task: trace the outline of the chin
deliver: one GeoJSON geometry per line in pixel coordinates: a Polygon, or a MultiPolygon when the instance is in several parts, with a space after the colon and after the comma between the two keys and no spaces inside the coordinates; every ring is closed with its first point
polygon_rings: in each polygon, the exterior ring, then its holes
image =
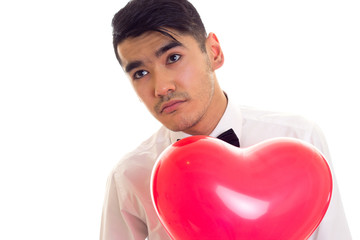
{"type": "Polygon", "coordinates": [[[165,127],[172,131],[177,132],[186,130],[187,128],[184,126],[172,123],[170,124],[163,124],[165,127]]]}
{"type": "Polygon", "coordinates": [[[184,132],[189,132],[198,122],[199,121],[190,120],[189,122],[189,119],[182,119],[177,122],[178,123],[173,122],[167,126],[165,125],[166,127],[172,131],[177,132],[181,131],[184,132]]]}

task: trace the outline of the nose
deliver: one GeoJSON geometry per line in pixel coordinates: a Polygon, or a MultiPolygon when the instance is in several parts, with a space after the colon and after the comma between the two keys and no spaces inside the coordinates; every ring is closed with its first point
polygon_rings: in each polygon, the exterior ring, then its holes
{"type": "Polygon", "coordinates": [[[157,73],[156,76],[152,76],[154,77],[154,85],[155,96],[158,97],[164,96],[169,94],[170,93],[175,91],[176,90],[176,86],[175,82],[173,78],[170,74],[165,71],[163,72],[157,73]]]}

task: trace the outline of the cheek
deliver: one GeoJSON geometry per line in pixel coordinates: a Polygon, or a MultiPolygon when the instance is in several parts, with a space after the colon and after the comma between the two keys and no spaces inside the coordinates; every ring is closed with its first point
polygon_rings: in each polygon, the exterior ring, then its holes
{"type": "Polygon", "coordinates": [[[133,83],[132,85],[139,99],[145,104],[148,109],[152,111],[152,109],[151,108],[153,99],[151,90],[149,86],[146,86],[143,84],[140,85],[140,84],[133,83]]]}
{"type": "Polygon", "coordinates": [[[145,76],[144,78],[137,80],[131,80],[131,84],[137,95],[143,100],[144,100],[149,97],[152,93],[153,95],[153,91],[152,87],[153,87],[149,78],[145,76]]]}
{"type": "Polygon", "coordinates": [[[182,68],[178,71],[178,75],[177,77],[179,81],[181,87],[191,91],[194,90],[198,90],[197,88],[201,87],[204,83],[208,77],[205,70],[204,71],[204,67],[195,62],[196,63],[192,63],[188,64],[182,68]]]}

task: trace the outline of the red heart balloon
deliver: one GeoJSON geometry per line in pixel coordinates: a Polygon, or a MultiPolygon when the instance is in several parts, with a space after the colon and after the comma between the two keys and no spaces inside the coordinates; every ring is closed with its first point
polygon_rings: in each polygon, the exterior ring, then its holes
{"type": "Polygon", "coordinates": [[[203,239],[294,240],[307,239],[314,231],[327,211],[332,192],[332,179],[330,169],[321,153],[314,147],[299,140],[287,138],[272,139],[244,149],[234,147],[220,140],[204,136],[194,136],[182,140],[170,146],[161,154],[154,167],[151,182],[152,200],[160,220],[172,238],[178,240],[203,239]]]}

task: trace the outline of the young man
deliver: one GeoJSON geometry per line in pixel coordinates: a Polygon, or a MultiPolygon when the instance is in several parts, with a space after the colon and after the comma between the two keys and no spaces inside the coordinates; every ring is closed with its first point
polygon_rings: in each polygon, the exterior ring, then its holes
{"type": "MultiPolygon", "coordinates": [[[[238,107],[231,102],[231,96],[227,96],[219,85],[215,72],[224,62],[223,52],[215,34],[211,33],[207,35],[200,17],[194,7],[186,0],[132,0],[115,15],[113,21],[113,43],[116,56],[121,66],[129,77],[136,93],[154,117],[164,126],[134,151],[125,156],[114,169],[109,179],[104,206],[101,229],[101,239],[106,240],[121,239],[125,240],[138,239],[161,240],[170,238],[156,216],[150,196],[150,175],[156,159],[165,148],[179,139],[192,135],[207,135],[216,137],[229,130],[235,133],[239,141],[235,145],[247,147],[266,139],[277,137],[292,137],[304,140],[316,146],[329,159],[329,153],[325,140],[318,127],[313,123],[295,116],[273,113],[238,107]]],[[[309,239],[313,240],[351,240],[337,186],[335,181],[333,196],[327,213],[317,230],[309,239]]]]}

